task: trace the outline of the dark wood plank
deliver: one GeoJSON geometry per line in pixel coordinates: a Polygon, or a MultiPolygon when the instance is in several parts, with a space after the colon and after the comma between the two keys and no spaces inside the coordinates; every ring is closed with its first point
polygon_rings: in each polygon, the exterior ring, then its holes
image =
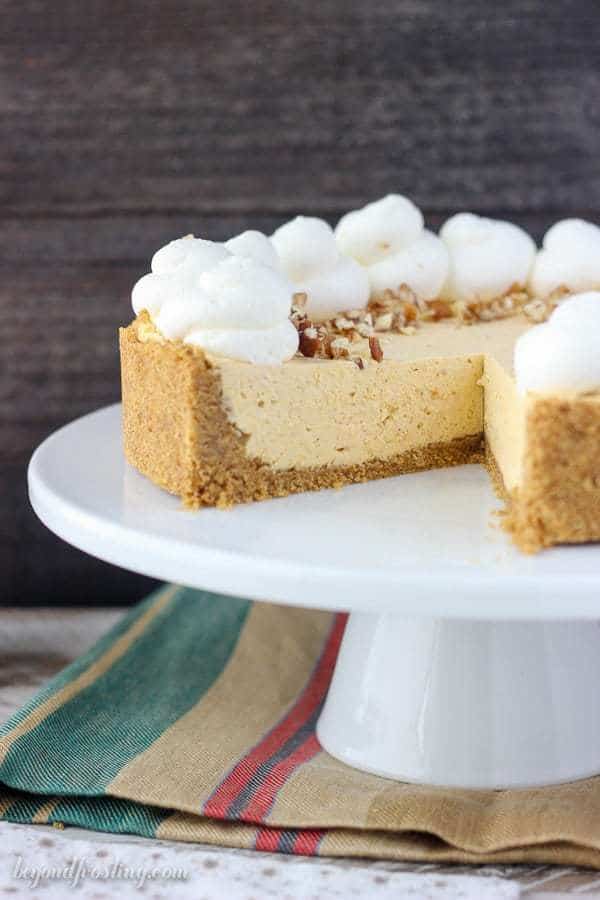
{"type": "Polygon", "coordinates": [[[139,266],[90,267],[85,264],[52,268],[51,273],[29,266],[25,269],[3,266],[0,296],[0,328],[4,336],[3,353],[0,362],[0,418],[3,423],[3,437],[0,454],[2,477],[2,502],[0,506],[0,570],[3,574],[0,604],[57,605],[99,604],[118,605],[139,599],[155,585],[153,581],[102,563],[68,546],[45,529],[32,512],[26,495],[26,465],[34,447],[60,424],[119,398],[119,381],[116,327],[129,318],[128,287],[139,266]]]}
{"type": "Polygon", "coordinates": [[[312,210],[338,211],[394,189],[408,193],[432,211],[458,208],[530,210],[600,208],[600,171],[597,150],[600,127],[600,79],[598,69],[600,18],[594,0],[542,4],[536,0],[481,5],[474,0],[458,0],[448,9],[431,0],[370,4],[332,0],[318,3],[162,2],[119,0],[80,4],[74,0],[57,4],[10,1],[4,3],[0,61],[4,147],[0,187],[3,214],[187,211],[194,213],[312,210]]]}
{"type": "MultiPolygon", "coordinates": [[[[19,277],[20,267],[24,266],[28,278],[33,278],[34,268],[68,264],[85,265],[89,267],[129,265],[128,277],[134,279],[148,270],[151,257],[155,250],[174,238],[190,233],[213,240],[224,240],[248,228],[254,228],[269,234],[287,219],[283,214],[255,212],[243,215],[231,214],[212,215],[183,213],[127,215],[117,213],[63,218],[49,217],[44,218],[0,217],[0,244],[2,248],[2,266],[6,266],[19,277]]],[[[526,229],[538,240],[561,213],[553,211],[526,212],[495,208],[489,211],[491,215],[508,218],[526,229]]],[[[425,210],[427,225],[436,230],[454,210],[433,212],[425,210]]],[[[0,304],[7,303],[13,291],[9,278],[0,285],[0,304]]],[[[593,219],[599,212],[586,206],[571,209],[572,214],[593,219]]],[[[321,208],[313,211],[334,225],[339,216],[321,208]]],[[[128,294],[132,283],[124,279],[117,287],[128,294]]],[[[47,287],[52,288],[53,280],[50,275],[47,287]]],[[[86,272],[79,271],[79,276],[85,277],[86,272]]]]}

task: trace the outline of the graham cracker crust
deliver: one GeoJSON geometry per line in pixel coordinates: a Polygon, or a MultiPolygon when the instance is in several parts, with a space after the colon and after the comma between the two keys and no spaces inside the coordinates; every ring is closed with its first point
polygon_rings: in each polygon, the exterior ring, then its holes
{"type": "Polygon", "coordinates": [[[574,395],[567,398],[538,397],[531,403],[526,420],[526,449],[522,484],[509,498],[503,524],[521,550],[530,554],[553,545],[600,541],[600,394],[574,395]]]}

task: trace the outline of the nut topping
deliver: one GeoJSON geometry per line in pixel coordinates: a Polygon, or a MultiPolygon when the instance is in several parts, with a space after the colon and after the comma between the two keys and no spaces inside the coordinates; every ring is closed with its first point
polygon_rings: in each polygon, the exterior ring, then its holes
{"type": "Polygon", "coordinates": [[[320,343],[317,329],[311,325],[299,331],[299,350],[302,355],[306,357],[314,357],[318,351],[320,343]]]}
{"type": "Polygon", "coordinates": [[[369,339],[369,347],[372,358],[378,363],[382,361],[384,356],[382,348],[378,338],[372,335],[369,339]]]}
{"type": "Polygon", "coordinates": [[[348,339],[343,337],[337,337],[330,341],[329,347],[332,359],[345,359],[349,358],[350,352],[350,343],[348,339]]]}
{"type": "Polygon", "coordinates": [[[480,321],[488,322],[521,314],[534,323],[545,321],[565,292],[559,291],[545,299],[533,298],[519,286],[514,285],[506,295],[489,300],[476,300],[468,302],[449,301],[441,298],[423,302],[407,285],[401,285],[398,289],[386,291],[371,298],[366,309],[355,309],[346,311],[325,322],[313,323],[306,313],[307,294],[303,292],[294,293],[291,320],[299,332],[299,352],[303,357],[329,359],[347,359],[363,369],[368,355],[359,347],[352,346],[368,340],[369,354],[374,361],[380,362],[385,354],[376,335],[390,333],[409,336],[415,334],[422,322],[435,322],[453,318],[457,323],[466,325],[480,321]]]}

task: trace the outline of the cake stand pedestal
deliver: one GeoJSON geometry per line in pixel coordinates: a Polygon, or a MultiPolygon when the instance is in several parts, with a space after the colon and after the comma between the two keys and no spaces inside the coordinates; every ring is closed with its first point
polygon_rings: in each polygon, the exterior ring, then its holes
{"type": "Polygon", "coordinates": [[[100,559],[164,580],[253,599],[351,613],[317,734],[325,750],[352,766],[399,780],[471,788],[532,787],[600,774],[600,626],[600,546],[559,547],[530,558],[518,553],[499,528],[493,515],[498,506],[485,471],[479,466],[464,466],[237,507],[228,511],[209,509],[191,513],[128,466],[121,455],[120,408],[114,405],[78,420],[53,434],[35,452],[28,471],[31,503],[44,524],[65,540],[100,559]]]}
{"type": "Polygon", "coordinates": [[[600,704],[597,693],[600,675],[600,632],[596,623],[487,622],[441,618],[407,618],[390,612],[377,615],[354,613],[349,618],[330,691],[316,731],[320,742],[332,755],[357,768],[403,781],[475,788],[531,787],[576,779],[600,773],[600,704]]]}

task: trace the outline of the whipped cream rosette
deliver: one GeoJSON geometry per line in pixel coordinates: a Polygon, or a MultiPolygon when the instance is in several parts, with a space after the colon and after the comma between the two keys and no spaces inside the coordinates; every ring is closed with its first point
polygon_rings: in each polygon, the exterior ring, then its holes
{"type": "Polygon", "coordinates": [[[512,288],[525,288],[535,256],[536,246],[531,237],[522,229],[510,222],[483,217],[466,212],[454,215],[446,221],[440,231],[440,237],[447,248],[449,256],[449,267],[447,279],[442,292],[444,297],[451,301],[473,302],[494,300],[507,294],[512,288]]]}
{"type": "Polygon", "coordinates": [[[387,290],[396,291],[405,286],[410,288],[422,300],[431,300],[437,297],[446,279],[448,268],[448,254],[444,245],[438,237],[424,228],[424,220],[421,211],[405,196],[391,194],[362,208],[348,213],[341,218],[335,230],[336,241],[341,251],[361,263],[366,269],[369,280],[371,295],[378,295],[387,290]]]}
{"type": "Polygon", "coordinates": [[[298,216],[276,230],[271,239],[279,258],[282,269],[293,284],[295,291],[305,293],[307,297],[306,311],[310,318],[317,321],[327,320],[344,311],[366,307],[369,297],[369,284],[366,272],[355,260],[340,253],[331,227],[324,220],[313,217],[298,216]]]}
{"type": "Polygon", "coordinates": [[[530,289],[533,294],[540,297],[546,297],[556,292],[568,292],[575,293],[600,289],[600,227],[592,223],[579,219],[567,219],[555,223],[545,234],[543,244],[535,259],[530,278],[530,289]]]}
{"type": "Polygon", "coordinates": [[[554,311],[548,321],[529,330],[517,340],[514,352],[515,375],[518,389],[522,393],[529,391],[544,392],[558,390],[582,392],[600,390],[600,292],[587,292],[567,298],[554,311]]]}
{"type": "Polygon", "coordinates": [[[188,237],[173,241],[155,253],[151,264],[152,271],[137,282],[132,293],[132,304],[136,315],[145,309],[160,333],[167,339],[178,339],[213,353],[254,363],[277,364],[291,358],[298,348],[298,334],[289,319],[294,288],[279,269],[278,260],[267,237],[258,232],[246,232],[224,244],[188,237]]]}

